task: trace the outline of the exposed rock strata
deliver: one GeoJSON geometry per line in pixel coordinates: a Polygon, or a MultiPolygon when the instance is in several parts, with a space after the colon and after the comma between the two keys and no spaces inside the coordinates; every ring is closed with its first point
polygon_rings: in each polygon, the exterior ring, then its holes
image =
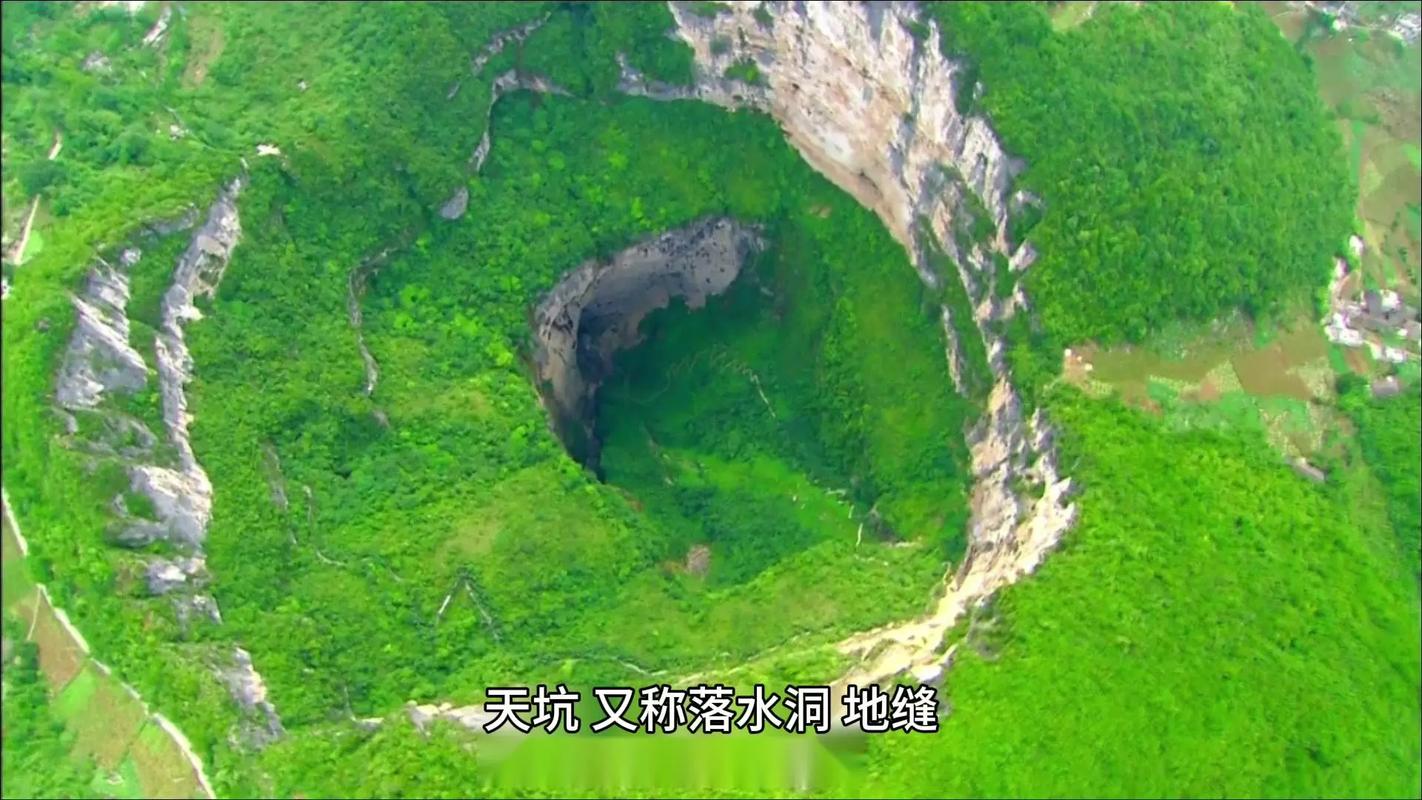
{"type": "Polygon", "coordinates": [[[154,595],[162,595],[178,589],[197,588],[204,584],[208,578],[203,557],[199,556],[170,559],[160,557],[149,560],[145,570],[145,579],[149,592],[154,595]]]}
{"type": "Polygon", "coordinates": [[[550,15],[546,14],[541,17],[519,26],[502,32],[494,36],[481,52],[471,59],[471,73],[477,77],[489,60],[500,54],[510,43],[520,43],[546,23],[550,15]]]}
{"type": "Polygon", "coordinates": [[[246,713],[246,717],[239,732],[243,745],[262,747],[281,737],[285,732],[275,708],[267,699],[267,689],[262,679],[253,666],[250,654],[242,648],[236,648],[233,652],[231,665],[217,669],[217,674],[246,713]]]}
{"type": "MultiPolygon", "coordinates": [[[[244,180],[239,177],[223,187],[176,264],[160,306],[159,328],[152,343],[162,414],[162,436],[113,401],[148,388],[149,366],[132,341],[127,309],[130,298],[129,270],[143,258],[140,247],[124,248],[114,264],[99,258],[74,301],[76,324],[58,376],[55,398],[69,432],[69,444],[99,459],[117,460],[127,472],[130,492],[147,500],[148,510],[136,514],[123,493],[114,499],[113,508],[118,521],[117,540],[124,545],[141,548],[161,540],[179,553],[171,557],[140,553],[142,579],[149,595],[170,597],[179,623],[185,630],[200,620],[222,622],[216,601],[205,590],[210,580],[202,550],[211,514],[212,486],[191,448],[186,388],[195,368],[185,340],[185,326],[202,316],[196,304],[199,298],[213,298],[242,232],[236,202],[244,180]]],[[[245,651],[238,649],[230,666],[217,671],[247,714],[243,739],[261,746],[282,733],[280,722],[245,651]]],[[[196,212],[147,225],[139,238],[165,236],[193,226],[198,221],[196,212]]]]}
{"type": "Polygon", "coordinates": [[[461,185],[441,207],[438,212],[443,219],[452,221],[461,218],[467,210],[470,194],[468,187],[461,185]]]}
{"type": "MultiPolygon", "coordinates": [[[[1070,502],[1071,481],[1057,472],[1051,427],[1040,411],[1027,415],[1008,378],[1004,361],[1005,344],[986,322],[1010,317],[1026,306],[1020,289],[1004,302],[994,302],[992,253],[1003,253],[1018,272],[1029,267],[1034,255],[1026,246],[1011,253],[1006,231],[1010,207],[1025,200],[1012,194],[1011,183],[1021,166],[1007,155],[985,118],[959,115],[953,101],[962,70],[941,55],[936,23],[927,23],[928,36],[920,42],[909,30],[918,17],[915,5],[898,3],[734,2],[710,18],[671,2],[677,35],[694,49],[697,78],[693,88],[670,87],[645,80],[624,64],[623,91],[659,99],[697,99],[732,108],[752,107],[773,115],[806,161],[877,214],[908,251],[923,280],[934,286],[944,279],[961,281],[969,295],[995,378],[984,415],[969,435],[975,477],[968,554],[963,565],[947,579],[935,611],[924,619],[861,634],[841,642],[841,651],[860,660],[845,682],[878,681],[909,672],[925,682],[939,678],[947,662],[943,636],[964,611],[1034,569],[1075,520],[1076,506],[1070,502]],[[979,207],[991,217],[993,232],[989,241],[966,241],[957,232],[979,207]],[[754,63],[762,79],[751,85],[724,77],[728,68],[747,61],[754,63]],[[956,266],[957,275],[936,275],[928,254],[940,246],[956,266]],[[758,8],[771,12],[772,21],[764,26],[755,16],[758,8]]],[[[945,312],[951,374],[960,381],[958,347],[945,312]]]]}
{"type": "Polygon", "coordinates": [[[76,313],[75,329],[60,369],[56,399],[64,407],[72,410],[96,408],[105,392],[135,392],[145,388],[148,380],[148,370],[143,358],[129,343],[130,327],[126,309],[130,294],[127,270],[142,257],[137,247],[122,251],[119,268],[101,260],[90,271],[83,291],[72,298],[76,313]]]}
{"type": "Polygon", "coordinates": [[[182,330],[189,322],[202,318],[194,302],[200,297],[212,298],[242,231],[235,201],[244,181],[238,177],[223,188],[174,270],[173,281],[162,299],[160,328],[154,344],[165,425],[169,442],[176,451],[176,467],[138,467],[143,477],[134,481],[152,491],[153,498],[175,538],[193,549],[201,548],[211,513],[211,483],[192,451],[188,429],[190,418],[184,386],[192,379],[193,364],[182,330]]]}
{"type": "Polygon", "coordinates": [[[543,299],[534,314],[537,373],[556,423],[567,442],[569,434],[593,445],[583,455],[595,460],[591,421],[592,400],[599,384],[611,370],[614,353],[639,343],[638,324],[651,311],[667,306],[673,298],[682,298],[691,309],[703,306],[707,298],[724,292],[736,278],[749,253],[763,246],[756,230],[727,218],[713,218],[665,233],[625,249],[606,261],[588,261],[566,275],[543,299]]]}
{"type": "MultiPolygon", "coordinates": [[[[190,376],[191,362],[183,342],[181,324],[198,316],[191,297],[214,287],[237,236],[234,184],[225,191],[175,269],[174,281],[162,303],[160,330],[153,343],[158,389],[162,400],[164,435],[161,439],[146,423],[105,401],[149,388],[149,364],[133,345],[127,307],[130,297],[130,270],[143,258],[140,247],[126,247],[113,264],[99,257],[74,301],[76,324],[57,379],[55,400],[66,417],[72,445],[96,457],[119,459],[127,471],[131,491],[148,499],[153,513],[143,516],[134,515],[121,495],[113,503],[121,524],[115,536],[123,544],[140,547],[162,539],[198,558],[210,511],[211,485],[194,458],[187,437],[187,417],[183,385],[190,376]],[[84,417],[83,435],[76,414],[84,417]]],[[[147,225],[146,236],[166,235],[192,226],[193,216],[147,225]]],[[[161,558],[150,563],[152,569],[163,571],[161,558]]],[[[149,572],[151,589],[156,574],[149,572]]]]}

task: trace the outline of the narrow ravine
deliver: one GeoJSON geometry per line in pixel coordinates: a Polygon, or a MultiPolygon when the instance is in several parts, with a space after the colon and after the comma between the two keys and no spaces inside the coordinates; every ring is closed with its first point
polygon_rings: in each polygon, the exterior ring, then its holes
{"type": "Polygon", "coordinates": [[[364,393],[366,397],[372,397],[379,378],[378,364],[368,347],[364,337],[361,304],[371,273],[386,261],[391,251],[387,249],[373,257],[363,261],[350,271],[348,278],[347,307],[349,324],[355,332],[357,346],[362,360],[365,377],[364,393]]]}

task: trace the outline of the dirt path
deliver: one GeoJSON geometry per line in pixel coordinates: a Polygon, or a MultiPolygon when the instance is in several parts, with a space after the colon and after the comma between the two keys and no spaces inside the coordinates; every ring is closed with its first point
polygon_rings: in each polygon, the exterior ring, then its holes
{"type": "MultiPolygon", "coordinates": [[[[16,241],[6,258],[18,266],[23,261],[24,253],[29,241],[34,220],[39,206],[40,196],[36,195],[31,201],[30,205],[20,238],[16,241]]],[[[62,150],[62,133],[57,129],[54,134],[54,140],[46,160],[54,161],[62,150]]]]}

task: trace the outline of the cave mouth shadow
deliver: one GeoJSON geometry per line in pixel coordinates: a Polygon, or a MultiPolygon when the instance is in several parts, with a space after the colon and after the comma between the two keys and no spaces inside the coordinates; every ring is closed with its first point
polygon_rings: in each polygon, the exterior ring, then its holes
{"type": "Polygon", "coordinates": [[[549,413],[553,431],[572,458],[604,479],[600,465],[601,445],[596,432],[597,390],[613,372],[615,354],[641,343],[640,323],[646,316],[680,298],[690,310],[703,307],[708,299],[726,291],[765,244],[758,227],[725,216],[705,218],[634,244],[605,259],[588,260],[574,269],[547,293],[533,313],[534,353],[533,363],[540,395],[549,413]]]}

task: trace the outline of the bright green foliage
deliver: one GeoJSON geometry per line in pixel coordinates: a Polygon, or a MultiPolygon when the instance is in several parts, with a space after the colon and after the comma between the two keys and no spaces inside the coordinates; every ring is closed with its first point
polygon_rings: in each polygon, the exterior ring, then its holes
{"type": "Polygon", "coordinates": [[[285,740],[263,752],[263,764],[270,770],[273,796],[380,798],[452,798],[484,796],[484,783],[470,738],[448,723],[433,726],[428,732],[419,732],[404,715],[398,715],[374,731],[366,732],[345,724],[317,726],[308,736],[285,740]]]}
{"type": "Polygon", "coordinates": [[[1048,408],[1069,433],[1062,441],[1062,463],[1082,486],[1080,522],[1034,578],[1004,592],[991,638],[964,646],[947,687],[954,712],[940,735],[878,739],[878,771],[888,789],[921,795],[1266,796],[1417,796],[1419,788],[1419,602],[1416,582],[1396,560],[1384,518],[1339,492],[1301,480],[1259,438],[1227,439],[1209,432],[1171,433],[1138,412],[1065,393],[1049,399],[1048,408]]]}
{"type": "Polygon", "coordinates": [[[689,85],[693,79],[691,50],[668,37],[674,21],[663,3],[617,3],[593,2],[568,4],[534,35],[520,53],[517,64],[520,68],[545,75],[562,88],[578,95],[608,96],[614,94],[621,72],[616,56],[623,53],[631,66],[652,79],[676,85],[689,85]]]}
{"type": "MultiPolygon", "coordinates": [[[[362,396],[363,370],[344,311],[346,276],[356,262],[405,234],[338,206],[296,214],[306,194],[263,166],[243,202],[252,226],[205,324],[193,328],[195,437],[218,489],[210,548],[227,630],[251,648],[289,721],[315,720],[349,700],[358,713],[382,713],[409,698],[438,699],[506,681],[636,679],[622,663],[683,672],[752,655],[800,632],[827,639],[919,610],[950,553],[961,552],[964,519],[963,406],[951,396],[939,326],[902,251],[876,221],[800,163],[767,119],[698,105],[626,100],[606,104],[515,94],[495,109],[495,144],[464,221],[432,228],[372,277],[364,305],[364,333],[382,374],[372,400],[362,396]],[[661,474],[628,481],[632,498],[589,479],[553,439],[518,355],[528,336],[527,309],[567,270],[585,258],[619,249],[643,235],[725,211],[765,225],[772,259],[759,273],[773,301],[751,288],[755,316],[710,323],[718,338],[704,342],[689,328],[697,347],[722,347],[759,374],[786,427],[766,432],[766,409],[742,372],[718,370],[725,428],[703,419],[697,436],[677,438],[694,410],[669,404],[667,421],[645,420],[686,458],[707,461],[706,482],[689,474],[677,490],[723,509],[719,532],[688,530],[668,521],[661,474]],[[922,544],[891,549],[872,532],[857,552],[848,502],[863,519],[875,503],[886,527],[922,544]],[[713,567],[704,586],[674,569],[692,542],[711,541],[713,567]],[[272,506],[262,447],[278,452],[291,508],[272,506]],[[763,443],[765,481],[735,442],[763,443]],[[825,506],[794,519],[796,492],[825,506]],[[281,312],[300,307],[309,321],[295,333],[281,312]],[[851,490],[843,500],[822,500],[830,489],[851,490]]],[[[648,354],[649,363],[679,361],[681,345],[648,354]]]]}
{"type": "Polygon", "coordinates": [[[1340,404],[1356,425],[1356,436],[1368,465],[1382,485],[1387,499],[1388,513],[1404,562],[1410,564],[1414,572],[1422,574],[1422,434],[1422,393],[1415,381],[1404,382],[1402,393],[1393,397],[1373,398],[1365,381],[1349,377],[1340,391],[1340,404]]]}
{"type": "Polygon", "coordinates": [[[737,62],[725,70],[725,78],[736,80],[753,85],[763,83],[759,69],[753,60],[747,59],[737,62]]]}
{"type": "MultiPolygon", "coordinates": [[[[728,554],[718,550],[709,572],[710,585],[743,582],[790,552],[831,536],[844,546],[868,532],[868,540],[905,538],[944,546],[950,558],[962,553],[965,516],[961,479],[966,456],[960,443],[964,405],[952,396],[940,347],[920,345],[941,340],[932,305],[915,314],[922,290],[885,231],[845,198],[815,213],[802,213],[769,231],[772,252],[725,297],[712,300],[705,312],[671,311],[643,323],[648,343],[619,359],[619,376],[603,391],[598,428],[606,441],[601,463],[608,482],[628,489],[673,531],[679,554],[696,542],[743,538],[728,554]]],[[[852,559],[842,565],[847,572],[866,568],[852,559]]],[[[929,571],[942,555],[925,554],[929,571]]],[[[834,547],[845,558],[852,549],[834,547]]]]}
{"type": "MultiPolygon", "coordinates": [[[[162,48],[136,45],[159,12],[5,4],[6,210],[41,192],[45,248],[17,272],[4,315],[4,478],[35,550],[29,562],[109,663],[189,735],[223,793],[467,795],[485,779],[447,728],[425,740],[399,720],[405,700],[473,702],[490,683],[640,683],[756,662],[732,680],[763,674],[821,681],[845,667],[825,646],[844,634],[918,613],[962,544],[966,483],[962,429],[972,410],[948,389],[937,303],[948,302],[971,369],[985,361],[959,286],[926,298],[903,254],[869,214],[808,169],[766,117],[616,97],[617,50],[651,78],[686,83],[692,66],[662,4],[402,4],[389,6],[184,4],[162,48]],[[74,319],[69,296],[88,265],[149,222],[210,198],[248,160],[242,239],[217,298],[188,330],[197,376],[188,388],[195,448],[217,489],[207,553],[224,624],[180,632],[166,598],[144,598],[133,558],[105,540],[111,501],[127,485],[113,464],[92,474],[51,411],[54,374],[74,319]],[[550,433],[527,367],[528,308],[570,267],[714,213],[764,225],[768,253],[732,294],[695,313],[668,311],[604,399],[606,485],[572,461],[550,433]],[[253,652],[289,737],[256,757],[231,744],[238,713],[206,661],[236,643],[253,652]],[[495,76],[513,68],[549,77],[574,98],[511,94],[493,112],[493,149],[481,175],[469,174],[495,76]],[[346,311],[351,270],[388,247],[361,300],[364,339],[381,371],[371,397],[346,311]],[[545,27],[471,75],[468,64],[493,34],[550,14],[545,27]],[[446,223],[433,210],[461,185],[471,190],[468,215],[446,223]],[[691,544],[713,547],[704,578],[684,567],[691,544]],[[378,733],[355,732],[347,714],[386,716],[378,733]],[[96,48],[111,58],[112,72],[80,69],[96,48]],[[282,157],[255,157],[257,143],[279,144],[282,157]],[[43,160],[59,128],[64,154],[43,160]]],[[[1415,653],[1415,598],[1359,540],[1383,528],[1247,447],[1202,435],[1172,438],[1134,416],[1075,400],[1059,403],[1070,445],[1062,464],[1085,482],[1083,527],[1036,579],[1003,600],[993,664],[966,651],[952,690],[959,712],[942,738],[889,743],[882,757],[918,792],[1134,787],[1146,793],[1413,790],[1415,653]]],[[[1313,281],[1320,241],[1336,239],[1328,143],[1299,96],[1308,75],[1261,36],[1256,15],[1212,9],[1107,10],[1073,34],[1040,39],[1033,10],[953,8],[954,44],[980,58],[984,100],[1048,209],[1034,231],[1045,333],[1013,332],[1012,366],[1025,391],[1047,382],[1051,336],[1132,336],[1165,320],[1245,301],[1263,309],[1282,286],[1313,281]],[[1021,22],[1027,49],[993,39],[1021,22]]],[[[157,303],[184,235],[149,241],[133,276],[133,343],[150,360],[157,303]]],[[[136,417],[154,421],[152,393],[121,399],[136,417]]]]}
{"type": "Polygon", "coordinates": [[[1260,315],[1324,282],[1333,252],[1349,231],[1352,194],[1335,132],[1325,120],[1309,70],[1257,6],[1208,3],[1098,4],[1092,20],[1067,32],[1053,33],[1046,10],[1029,3],[938,3],[926,7],[945,32],[946,52],[970,61],[985,90],[981,102],[1010,152],[1028,162],[1019,185],[1043,197],[1047,214],[1030,236],[1042,257],[1027,274],[1027,286],[1047,330],[1056,341],[1138,339],[1173,319],[1205,320],[1236,306],[1260,315]]]}
{"type": "Polygon", "coordinates": [[[4,665],[3,718],[3,792],[6,797],[42,797],[71,798],[95,796],[89,787],[89,777],[93,772],[92,765],[70,759],[70,737],[52,709],[47,687],[38,668],[36,644],[25,640],[25,629],[23,623],[6,616],[4,632],[7,651],[14,646],[4,665]]]}
{"type": "MultiPolygon", "coordinates": [[[[759,605],[801,602],[801,623],[827,637],[914,611],[923,601],[962,519],[962,477],[950,458],[920,475],[922,453],[962,450],[951,397],[920,404],[906,388],[942,366],[938,332],[923,326],[907,329],[905,351],[875,361],[862,349],[900,318],[900,307],[921,313],[916,284],[900,253],[868,217],[808,173],[766,121],[741,116],[725,133],[686,142],[685,129],[712,132],[728,118],[714,109],[633,104],[599,120],[571,113],[550,118],[538,101],[512,99],[521,116],[503,119],[486,179],[475,181],[470,219],[422,233],[431,207],[462,181],[457,170],[480,133],[457,119],[481,119],[488,77],[521,61],[521,49],[510,47],[475,80],[461,66],[490,32],[539,15],[538,8],[435,20],[427,7],[400,8],[404,31],[450,30],[460,39],[429,36],[388,49],[369,16],[311,16],[292,5],[262,17],[216,5],[174,25],[193,70],[173,68],[161,87],[133,86],[136,104],[156,107],[166,91],[191,132],[161,164],[202,166],[206,187],[248,154],[252,183],[242,199],[245,238],[207,322],[189,332],[201,370],[191,389],[195,443],[218,489],[210,549],[225,626],[191,632],[197,639],[238,640],[255,654],[289,726],[351,703],[362,712],[384,711],[412,696],[433,699],[504,676],[526,678],[579,662],[578,676],[625,675],[619,657],[691,667],[776,645],[796,629],[767,614],[759,632],[734,627],[759,605]],[[859,514],[876,503],[888,526],[928,537],[924,549],[898,549],[879,560],[850,551],[852,529],[728,597],[680,597],[680,580],[647,567],[668,555],[618,497],[588,481],[551,440],[519,361],[526,305],[576,261],[702,214],[728,210],[763,221],[816,206],[837,208],[835,222],[815,222],[823,249],[873,260],[897,282],[881,304],[843,318],[840,347],[826,356],[843,391],[816,393],[822,412],[842,417],[839,451],[875,455],[841,468],[860,477],[859,514]],[[366,337],[383,370],[375,405],[359,396],[363,378],[345,313],[347,275],[365,256],[391,244],[410,249],[374,278],[366,302],[366,337]],[[677,637],[609,639],[607,619],[643,619],[677,637]],[[270,504],[268,479],[284,479],[293,506],[284,515],[270,504]],[[281,145],[285,158],[251,158],[251,147],[265,140],[281,145]],[[862,399],[896,424],[858,422],[862,399]],[[714,611],[721,634],[704,637],[698,619],[714,611]],[[528,496],[562,496],[566,501],[532,509],[528,496]],[[263,459],[269,445],[285,473],[272,476],[263,459]],[[452,591],[458,600],[436,624],[434,611],[452,591]],[[397,50],[420,55],[399,65],[383,60],[397,50]],[[897,373],[890,367],[910,356],[918,371],[897,373]],[[642,577],[620,593],[610,588],[639,570],[642,577]],[[805,584],[820,586],[821,600],[806,602],[805,584]],[[862,555],[875,576],[855,572],[862,555]]],[[[38,545],[35,562],[96,642],[158,706],[186,705],[183,723],[205,756],[222,747],[231,716],[200,704],[202,678],[177,666],[194,653],[165,646],[159,659],[123,621],[142,615],[158,619],[157,636],[178,635],[160,601],[139,600],[102,539],[108,502],[122,477],[81,485],[79,457],[51,443],[46,427],[6,426],[7,481],[38,545]]],[[[75,200],[87,219],[16,281],[27,302],[7,311],[6,411],[40,421],[69,316],[62,290],[83,267],[93,242],[152,218],[151,204],[110,170],[90,181],[128,204],[75,200]]],[[[149,246],[134,275],[134,345],[149,356],[157,300],[183,236],[149,246]]],[[[524,49],[552,53],[546,71],[558,78],[601,63],[546,43],[540,31],[524,49]]],[[[647,53],[632,52],[632,63],[664,80],[647,53]]],[[[81,107],[69,97],[30,95],[48,106],[81,107]]],[[[137,73],[115,54],[114,83],[137,73]]],[[[128,407],[144,419],[151,404],[136,396],[128,407]]],[[[183,198],[205,203],[211,192],[186,190],[183,198]]],[[[880,294],[877,284],[860,283],[856,294],[880,294]]]]}

